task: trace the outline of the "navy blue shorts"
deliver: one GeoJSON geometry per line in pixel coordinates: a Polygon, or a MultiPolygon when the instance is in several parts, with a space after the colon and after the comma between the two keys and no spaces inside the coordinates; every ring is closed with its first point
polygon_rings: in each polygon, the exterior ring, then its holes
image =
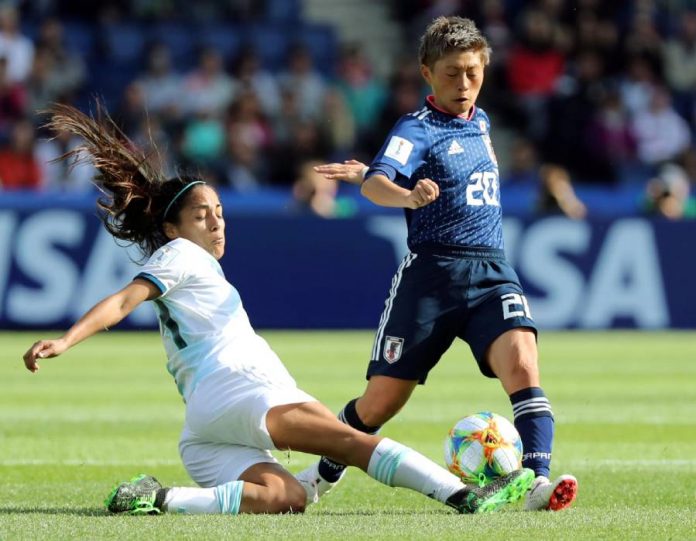
{"type": "Polygon", "coordinates": [[[457,337],[468,343],[482,373],[489,377],[495,377],[487,363],[486,352],[495,339],[508,330],[523,327],[537,331],[516,273],[507,262],[501,250],[487,249],[457,249],[456,253],[424,251],[407,254],[396,272],[376,334],[367,376],[382,375],[424,383],[429,372],[457,337]]]}

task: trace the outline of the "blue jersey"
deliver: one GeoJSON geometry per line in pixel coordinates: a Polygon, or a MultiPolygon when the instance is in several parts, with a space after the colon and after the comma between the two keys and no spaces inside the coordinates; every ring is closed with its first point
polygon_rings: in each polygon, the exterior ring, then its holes
{"type": "Polygon", "coordinates": [[[477,107],[470,119],[454,116],[437,109],[428,98],[422,109],[402,117],[391,131],[384,145],[373,161],[367,176],[377,173],[383,174],[406,189],[413,189],[417,181],[428,177],[439,185],[440,197],[430,204],[415,210],[407,209],[408,247],[417,252],[419,247],[448,246],[470,248],[477,247],[503,249],[502,220],[497,162],[489,136],[490,122],[485,112],[477,107]]]}

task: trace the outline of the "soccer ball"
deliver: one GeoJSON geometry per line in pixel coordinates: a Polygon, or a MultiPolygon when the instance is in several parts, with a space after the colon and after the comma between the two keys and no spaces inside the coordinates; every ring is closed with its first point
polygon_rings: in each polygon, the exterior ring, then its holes
{"type": "Polygon", "coordinates": [[[521,468],[522,444],[519,434],[512,423],[502,416],[487,411],[470,415],[458,421],[450,431],[444,443],[445,462],[450,472],[458,476],[466,483],[486,484],[496,478],[521,468]]]}

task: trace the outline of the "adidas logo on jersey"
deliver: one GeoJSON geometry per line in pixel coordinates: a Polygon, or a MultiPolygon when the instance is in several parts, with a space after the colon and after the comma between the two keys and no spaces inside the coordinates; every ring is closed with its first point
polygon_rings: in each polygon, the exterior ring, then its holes
{"type": "Polygon", "coordinates": [[[458,154],[464,152],[464,150],[462,146],[455,140],[453,140],[448,150],[448,155],[458,154]]]}

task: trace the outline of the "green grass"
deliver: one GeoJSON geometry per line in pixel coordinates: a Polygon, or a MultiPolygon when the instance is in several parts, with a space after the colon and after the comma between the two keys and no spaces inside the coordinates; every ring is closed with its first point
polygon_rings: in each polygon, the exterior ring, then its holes
{"type": "MultiPolygon", "coordinates": [[[[113,333],[97,336],[58,359],[44,360],[39,374],[27,373],[21,361],[22,352],[43,333],[0,333],[0,539],[281,539],[498,539],[696,539],[696,333],[543,333],[540,344],[543,384],[555,410],[557,431],[553,473],[573,472],[579,479],[580,491],[575,507],[561,513],[524,513],[518,506],[493,515],[461,516],[413,492],[380,486],[358,470],[352,470],[338,489],[302,516],[189,516],[127,517],[106,515],[101,503],[114,482],[143,471],[154,475],[167,484],[192,485],[179,460],[176,446],[185,409],[165,368],[163,350],[155,333],[113,333]]],[[[399,416],[387,425],[382,433],[413,447],[441,463],[443,438],[448,428],[463,415],[486,408],[510,417],[509,403],[496,382],[480,376],[465,344],[452,348],[399,416]]],[[[336,411],[363,390],[366,359],[371,347],[372,333],[263,332],[301,386],[336,411]]],[[[292,453],[277,456],[292,471],[297,471],[312,461],[312,456],[292,453]]]]}

